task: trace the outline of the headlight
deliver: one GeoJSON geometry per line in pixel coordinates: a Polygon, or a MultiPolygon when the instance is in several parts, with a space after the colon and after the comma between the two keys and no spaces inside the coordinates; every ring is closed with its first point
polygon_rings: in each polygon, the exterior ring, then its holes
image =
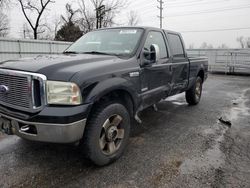
{"type": "Polygon", "coordinates": [[[46,83],[47,95],[47,100],[48,104],[52,104],[69,105],[78,105],[82,103],[82,99],[80,90],[78,86],[74,83],[68,82],[50,81],[47,81],[46,83]]]}

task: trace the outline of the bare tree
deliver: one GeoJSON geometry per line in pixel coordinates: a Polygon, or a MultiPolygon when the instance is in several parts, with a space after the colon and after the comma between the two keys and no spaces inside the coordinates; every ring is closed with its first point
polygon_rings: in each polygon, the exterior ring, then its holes
{"type": "Polygon", "coordinates": [[[200,48],[203,49],[213,49],[213,45],[212,44],[208,44],[205,42],[203,42],[200,48]]]}
{"type": "Polygon", "coordinates": [[[138,25],[139,21],[139,17],[137,13],[134,11],[130,11],[128,17],[128,25],[130,26],[134,26],[138,25]]]}
{"type": "Polygon", "coordinates": [[[39,39],[46,40],[54,40],[59,29],[59,28],[62,24],[62,20],[61,16],[55,15],[54,14],[53,18],[49,17],[50,18],[45,17],[44,25],[43,30],[44,28],[44,32],[39,35],[39,39]]]}
{"type": "Polygon", "coordinates": [[[9,21],[7,15],[0,11],[0,37],[6,37],[8,35],[9,29],[9,21]]]}
{"type": "Polygon", "coordinates": [[[66,4],[66,16],[61,16],[63,23],[62,27],[60,28],[56,34],[55,39],[55,40],[66,41],[71,41],[73,42],[77,40],[78,38],[82,36],[82,32],[78,24],[79,21],[77,16],[76,18],[76,16],[79,11],[78,9],[76,10],[74,10],[70,4],[66,4]]]}
{"type": "Polygon", "coordinates": [[[33,38],[33,34],[32,31],[27,23],[23,23],[21,28],[20,29],[19,34],[20,32],[20,37],[26,39],[28,38],[29,39],[33,38]]]}
{"type": "Polygon", "coordinates": [[[245,48],[245,44],[244,37],[242,36],[237,38],[237,42],[239,42],[241,47],[241,48],[245,48]]]}
{"type": "Polygon", "coordinates": [[[3,7],[9,7],[9,6],[11,2],[11,0],[0,0],[0,8],[3,7]]]}
{"type": "Polygon", "coordinates": [[[86,8],[85,0],[80,0],[82,1],[78,1],[78,4],[80,8],[79,9],[80,17],[79,21],[79,25],[81,29],[84,32],[82,33],[86,33],[93,30],[95,27],[96,16],[95,15],[93,12],[89,11],[90,10],[86,8]]]}
{"type": "Polygon", "coordinates": [[[8,4],[10,3],[10,0],[0,0],[0,37],[6,37],[8,35],[9,29],[9,20],[5,10],[5,8],[8,8],[8,4]]]}
{"type": "Polygon", "coordinates": [[[189,45],[189,49],[194,49],[194,44],[193,43],[189,45]]]}
{"type": "Polygon", "coordinates": [[[207,49],[208,48],[208,44],[205,42],[203,42],[200,47],[202,49],[207,49]]]}
{"type": "Polygon", "coordinates": [[[125,8],[128,4],[127,1],[123,0],[116,0],[108,1],[108,2],[104,0],[91,0],[93,5],[94,5],[95,9],[96,9],[102,5],[105,5],[104,15],[103,16],[102,27],[110,27],[114,24],[115,24],[114,18],[115,18],[117,14],[119,14],[121,10],[125,8]]]}
{"type": "Polygon", "coordinates": [[[250,37],[248,37],[248,39],[246,41],[246,47],[249,48],[250,48],[250,37]]]}
{"type": "Polygon", "coordinates": [[[2,7],[5,1],[4,0],[0,0],[0,7],[2,7]]]}
{"type": "Polygon", "coordinates": [[[46,31],[41,28],[45,26],[45,25],[41,23],[41,18],[49,3],[53,3],[55,1],[49,0],[16,0],[20,3],[21,9],[23,13],[25,18],[29,24],[33,32],[33,36],[35,40],[36,39],[38,38],[38,34],[45,32],[46,31]],[[34,21],[33,21],[32,17],[35,17],[34,21]],[[36,16],[33,15],[36,14],[36,16]]]}
{"type": "Polygon", "coordinates": [[[80,11],[82,19],[81,20],[80,24],[81,28],[84,28],[83,31],[85,33],[94,29],[94,27],[98,28],[98,24],[101,27],[107,27],[111,26],[115,23],[114,19],[117,14],[124,8],[128,5],[127,4],[126,0],[109,0],[111,1],[105,0],[78,0],[80,7],[80,11]],[[106,9],[102,10],[101,15],[97,15],[97,11],[102,5],[106,9]],[[88,8],[93,11],[88,11],[86,7],[86,2],[89,5],[88,8]],[[99,16],[102,18],[100,20],[99,16]],[[101,24],[99,23],[100,21],[101,20],[101,24]]]}
{"type": "Polygon", "coordinates": [[[218,48],[223,49],[228,49],[229,47],[225,44],[224,43],[219,46],[218,47],[218,48]]]}
{"type": "Polygon", "coordinates": [[[79,11],[79,9],[73,10],[75,9],[73,9],[71,4],[67,3],[65,6],[66,10],[66,16],[61,15],[63,16],[61,16],[63,22],[66,23],[72,22],[74,23],[78,22],[78,19],[77,14],[79,11]]]}
{"type": "Polygon", "coordinates": [[[53,34],[53,39],[54,39],[58,30],[61,23],[61,22],[60,18],[55,16],[52,24],[52,29],[50,30],[53,34]]]}

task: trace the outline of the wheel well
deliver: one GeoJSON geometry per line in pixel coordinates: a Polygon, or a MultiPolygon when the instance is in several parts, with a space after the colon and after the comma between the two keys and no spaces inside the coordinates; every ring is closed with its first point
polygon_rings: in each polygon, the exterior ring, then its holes
{"type": "Polygon", "coordinates": [[[202,81],[204,81],[204,71],[202,70],[200,70],[197,76],[201,77],[202,81]]]}
{"type": "Polygon", "coordinates": [[[104,95],[96,101],[95,101],[90,113],[94,110],[102,103],[108,102],[111,101],[118,101],[122,103],[127,109],[131,117],[133,117],[134,111],[134,107],[135,107],[133,99],[129,92],[128,92],[124,90],[114,90],[104,95]]]}

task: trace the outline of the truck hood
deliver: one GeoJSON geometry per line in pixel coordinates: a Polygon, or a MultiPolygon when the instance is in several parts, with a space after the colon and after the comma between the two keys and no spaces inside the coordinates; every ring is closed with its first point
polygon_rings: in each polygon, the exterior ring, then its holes
{"type": "Polygon", "coordinates": [[[5,61],[0,63],[0,68],[6,69],[17,70],[42,74],[46,76],[48,80],[69,81],[72,76],[78,72],[86,70],[90,71],[97,68],[101,70],[103,66],[104,67],[109,67],[117,63],[126,61],[115,56],[102,55],[76,54],[71,55],[58,55],[44,56],[40,56],[29,58],[24,58],[17,60],[5,61]]]}

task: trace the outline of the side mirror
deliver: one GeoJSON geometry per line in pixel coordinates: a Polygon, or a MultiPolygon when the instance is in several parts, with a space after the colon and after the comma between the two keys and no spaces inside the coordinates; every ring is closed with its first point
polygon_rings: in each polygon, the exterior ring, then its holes
{"type": "Polygon", "coordinates": [[[144,49],[143,52],[143,60],[142,64],[145,66],[148,66],[158,62],[159,60],[159,54],[160,50],[158,45],[154,44],[151,45],[149,51],[148,49],[144,49]]]}

